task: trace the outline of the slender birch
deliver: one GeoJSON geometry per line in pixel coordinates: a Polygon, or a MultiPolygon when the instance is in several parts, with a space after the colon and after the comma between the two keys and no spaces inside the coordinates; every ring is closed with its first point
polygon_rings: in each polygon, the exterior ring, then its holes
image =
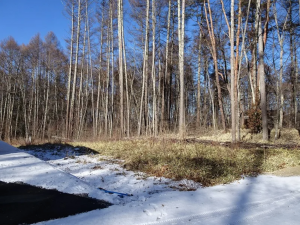
{"type": "Polygon", "coordinates": [[[123,0],[118,0],[118,38],[119,56],[119,85],[120,103],[120,107],[119,111],[120,115],[120,135],[122,138],[124,131],[124,119],[123,115],[124,107],[123,86],[123,59],[122,55],[123,53],[122,34],[122,24],[123,18],[122,18],[123,0]]]}
{"type": "Polygon", "coordinates": [[[68,138],[69,134],[69,114],[70,98],[71,80],[72,73],[73,55],[73,45],[74,39],[73,41],[74,33],[74,18],[75,20],[74,13],[74,0],[71,0],[71,19],[72,23],[71,28],[71,34],[70,51],[69,68],[68,78],[67,89],[67,100],[66,107],[67,105],[66,114],[65,136],[68,138]]]}
{"type": "MultiPolygon", "coordinates": [[[[139,121],[138,126],[138,135],[140,135],[141,134],[142,118],[144,98],[145,95],[145,101],[147,104],[147,95],[145,92],[147,88],[146,82],[147,83],[148,64],[148,53],[149,43],[148,39],[149,33],[149,0],[147,0],[146,9],[146,21],[145,40],[145,46],[143,60],[143,74],[142,87],[142,91],[140,105],[139,121]]],[[[146,107],[145,106],[144,111],[146,111],[146,107]]],[[[145,105],[147,105],[146,103],[145,105]]]]}
{"type": "Polygon", "coordinates": [[[78,63],[79,49],[80,35],[81,17],[81,0],[78,0],[78,4],[77,21],[77,27],[76,44],[75,63],[73,80],[73,84],[71,97],[70,110],[69,130],[69,134],[68,137],[70,137],[73,132],[73,126],[74,110],[74,106],[76,87],[77,73],[78,63]]]}
{"type": "MultiPolygon", "coordinates": [[[[235,63],[234,46],[235,42],[234,44],[234,0],[231,0],[231,18],[230,37],[231,55],[230,59],[231,69],[231,112],[231,121],[232,125],[231,129],[232,129],[231,133],[232,137],[232,142],[235,143],[236,141],[236,97],[235,99],[236,96],[235,91],[236,93],[236,88],[235,83],[236,85],[235,67],[235,63]]],[[[237,50],[236,52],[238,52],[238,47],[237,50]]]]}
{"type": "Polygon", "coordinates": [[[180,83],[179,112],[179,135],[182,139],[183,138],[185,134],[185,106],[184,101],[185,97],[184,92],[184,47],[185,24],[185,0],[178,0],[178,32],[179,52],[179,77],[180,83]]]}
{"type": "Polygon", "coordinates": [[[157,134],[157,122],[156,124],[157,119],[156,102],[156,82],[155,63],[155,57],[156,51],[155,53],[156,47],[155,42],[156,32],[156,11],[155,4],[156,4],[155,0],[152,0],[152,68],[151,75],[152,73],[152,78],[153,84],[152,82],[153,90],[153,99],[152,110],[153,108],[152,115],[152,122],[153,136],[156,136],[157,134]]]}

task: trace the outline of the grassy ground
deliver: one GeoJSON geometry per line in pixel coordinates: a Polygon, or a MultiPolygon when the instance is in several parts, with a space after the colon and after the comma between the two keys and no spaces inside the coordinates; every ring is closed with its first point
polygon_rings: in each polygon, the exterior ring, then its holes
{"type": "MultiPolygon", "coordinates": [[[[275,129],[270,130],[270,138],[267,142],[262,140],[262,133],[256,134],[251,134],[249,129],[241,129],[241,141],[249,143],[262,143],[283,144],[300,144],[300,142],[299,131],[295,129],[286,129],[286,128],[280,130],[280,135],[278,139],[275,139],[275,129]]],[[[208,130],[202,135],[198,135],[195,137],[201,140],[212,140],[217,141],[224,142],[228,141],[229,143],[231,140],[231,134],[230,132],[224,133],[224,131],[222,130],[208,130]]]]}
{"type": "Polygon", "coordinates": [[[300,149],[247,149],[233,148],[195,143],[190,143],[168,139],[149,139],[135,140],[110,141],[92,142],[72,142],[71,144],[75,146],[84,146],[97,151],[102,155],[111,156],[111,157],[124,160],[124,167],[130,170],[137,170],[145,172],[150,175],[161,176],[178,180],[186,178],[199,182],[204,186],[209,186],[231,182],[239,178],[243,175],[255,175],[265,172],[271,172],[285,167],[300,165],[300,149]]]}

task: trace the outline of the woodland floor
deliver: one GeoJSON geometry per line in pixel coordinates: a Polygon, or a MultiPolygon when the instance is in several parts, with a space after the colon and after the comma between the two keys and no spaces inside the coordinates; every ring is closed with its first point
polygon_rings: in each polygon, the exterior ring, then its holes
{"type": "MultiPolygon", "coordinates": [[[[110,202],[114,205],[104,209],[99,209],[63,218],[39,222],[40,225],[82,224],[89,225],[99,224],[112,225],[154,224],[167,225],[192,225],[209,224],[221,225],[230,224],[234,225],[243,224],[255,225],[260,224],[299,224],[300,192],[300,176],[280,177],[275,175],[277,171],[270,174],[264,174],[256,176],[241,176],[233,182],[204,188],[201,184],[190,180],[175,181],[161,177],[151,177],[144,173],[137,171],[133,172],[125,169],[120,161],[101,156],[101,152],[94,151],[90,148],[74,146],[65,144],[46,144],[26,147],[21,151],[0,142],[0,180],[7,183],[21,182],[46,189],[55,189],[61,192],[72,194],[84,194],[92,198],[110,202]],[[133,194],[122,198],[116,192],[133,194]],[[103,189],[112,191],[116,194],[107,194],[103,189]]],[[[120,141],[98,144],[98,148],[107,147],[107,153],[126,150],[140,154],[139,149],[148,153],[148,148],[156,154],[163,150],[171,154],[170,148],[180,153],[183,159],[190,157],[181,153],[185,151],[196,151],[195,146],[200,145],[206,145],[200,153],[204,156],[209,156],[203,151],[216,151],[221,156],[221,152],[227,152],[245,154],[257,148],[257,152],[263,152],[265,145],[247,144],[252,148],[248,150],[238,149],[230,149],[231,145],[225,142],[207,142],[197,143],[194,139],[182,141],[175,139],[166,143],[154,140],[140,141],[120,141]],[[153,148],[162,143],[163,148],[156,150],[153,148]],[[196,142],[191,145],[187,142],[196,142]],[[109,149],[112,145],[115,149],[109,149]]],[[[297,151],[267,149],[266,152],[282,152],[279,158],[287,157],[297,151]]],[[[284,175],[289,176],[288,172],[294,171],[285,164],[284,175]]],[[[244,159],[238,157],[238,162],[244,159]]],[[[299,161],[298,155],[294,160],[299,161]]],[[[297,171],[300,166],[294,167],[297,171]]],[[[1,225],[5,221],[0,221],[1,225]]]]}

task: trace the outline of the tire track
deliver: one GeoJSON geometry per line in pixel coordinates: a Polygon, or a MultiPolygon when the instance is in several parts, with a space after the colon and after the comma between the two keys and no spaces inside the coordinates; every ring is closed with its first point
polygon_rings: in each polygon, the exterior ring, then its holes
{"type": "Polygon", "coordinates": [[[300,194],[299,193],[295,194],[289,194],[279,197],[273,199],[269,199],[265,201],[261,201],[245,204],[241,206],[237,207],[233,207],[212,211],[210,212],[197,214],[181,217],[164,220],[154,222],[139,224],[142,225],[183,225],[190,224],[188,225],[197,224],[214,224],[213,221],[207,221],[210,220],[219,220],[221,219],[225,222],[221,224],[228,224],[232,225],[237,224],[254,224],[250,222],[259,216],[268,215],[273,211],[287,204],[295,203],[299,203],[300,198],[300,194]],[[244,213],[248,211],[254,211],[250,216],[245,216],[245,218],[239,219],[235,221],[230,221],[231,219],[244,213]],[[226,222],[226,218],[230,220],[226,222]]]}

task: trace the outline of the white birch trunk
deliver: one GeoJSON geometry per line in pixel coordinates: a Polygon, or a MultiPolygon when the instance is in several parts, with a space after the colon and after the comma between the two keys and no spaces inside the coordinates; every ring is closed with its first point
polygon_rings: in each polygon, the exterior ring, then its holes
{"type": "Polygon", "coordinates": [[[124,120],[123,116],[124,106],[123,85],[123,60],[122,53],[123,55],[123,50],[122,45],[123,47],[122,40],[122,20],[123,22],[122,13],[122,8],[123,2],[122,0],[118,0],[118,38],[119,56],[119,85],[120,103],[120,111],[119,109],[120,117],[120,135],[122,138],[124,131],[124,120]]]}
{"type": "Polygon", "coordinates": [[[77,75],[78,61],[79,49],[79,45],[80,39],[79,41],[80,35],[81,16],[81,0],[78,0],[78,4],[77,23],[77,27],[76,44],[75,63],[74,73],[72,90],[70,108],[70,112],[69,129],[69,133],[68,137],[71,137],[73,132],[73,128],[74,110],[74,106],[76,86],[77,75]]]}
{"type": "Polygon", "coordinates": [[[185,20],[185,0],[178,0],[178,32],[179,52],[179,73],[180,79],[179,110],[179,135],[182,139],[183,138],[185,134],[185,106],[184,101],[185,97],[184,88],[184,50],[185,20]]]}
{"type": "Polygon", "coordinates": [[[152,121],[153,135],[156,136],[157,134],[157,127],[156,122],[157,118],[156,109],[156,82],[155,63],[155,52],[156,44],[155,46],[156,24],[156,11],[155,4],[156,4],[155,0],[152,0],[152,73],[152,78],[153,84],[152,82],[153,90],[153,101],[152,121]]]}
{"type": "Polygon", "coordinates": [[[234,45],[234,0],[231,0],[231,20],[230,35],[231,55],[230,59],[231,69],[231,94],[230,92],[231,98],[231,121],[232,125],[231,129],[232,129],[231,133],[232,137],[232,142],[235,143],[236,141],[236,106],[235,91],[236,93],[235,82],[236,79],[235,74],[235,64],[234,45]]]}
{"type": "Polygon", "coordinates": [[[70,51],[70,57],[68,78],[67,91],[67,105],[66,103],[67,108],[66,117],[65,134],[66,138],[68,138],[69,134],[69,114],[70,98],[71,80],[72,72],[73,54],[73,46],[74,28],[74,1],[72,0],[71,20],[72,20],[71,33],[70,51]]]}
{"type": "MultiPolygon", "coordinates": [[[[148,53],[149,43],[148,39],[149,31],[149,0],[147,0],[146,13],[146,22],[145,41],[145,46],[143,59],[143,73],[142,90],[140,106],[139,120],[138,129],[138,135],[141,135],[142,121],[143,105],[144,95],[145,97],[145,102],[147,102],[147,94],[145,93],[147,88],[146,82],[147,83],[148,64],[148,53]]],[[[146,107],[144,109],[146,112],[146,107]]],[[[146,103],[145,105],[147,105],[146,103]]]]}

